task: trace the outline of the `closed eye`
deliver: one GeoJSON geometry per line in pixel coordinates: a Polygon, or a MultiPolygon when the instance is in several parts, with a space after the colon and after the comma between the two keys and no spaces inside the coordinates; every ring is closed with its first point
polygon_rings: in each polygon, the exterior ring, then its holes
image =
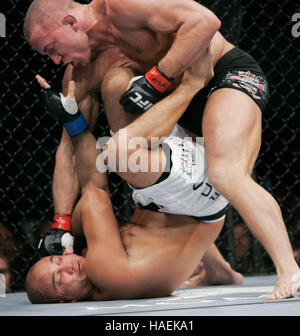
{"type": "Polygon", "coordinates": [[[52,41],[44,47],[43,52],[43,53],[47,54],[48,53],[53,53],[56,45],[56,42],[58,41],[54,40],[52,41]]]}
{"type": "Polygon", "coordinates": [[[62,272],[59,272],[59,285],[62,285],[63,283],[63,279],[62,272]]]}
{"type": "Polygon", "coordinates": [[[55,50],[56,45],[56,41],[54,41],[51,47],[50,51],[52,54],[55,50]]]}
{"type": "Polygon", "coordinates": [[[58,266],[62,264],[62,257],[60,256],[55,256],[55,259],[53,259],[56,265],[58,265],[58,266]]]}

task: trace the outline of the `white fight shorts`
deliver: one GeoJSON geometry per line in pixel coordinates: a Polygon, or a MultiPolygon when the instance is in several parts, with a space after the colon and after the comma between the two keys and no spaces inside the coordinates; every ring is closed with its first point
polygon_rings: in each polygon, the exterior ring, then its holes
{"type": "Polygon", "coordinates": [[[132,196],[135,203],[142,208],[167,213],[192,216],[201,221],[206,222],[213,222],[224,218],[228,202],[214,187],[207,176],[207,168],[205,160],[205,153],[203,141],[199,141],[193,142],[191,138],[186,134],[180,126],[176,125],[171,135],[163,141],[162,147],[167,157],[167,166],[161,176],[156,183],[148,187],[139,189],[129,186],[134,190],[132,196]]]}

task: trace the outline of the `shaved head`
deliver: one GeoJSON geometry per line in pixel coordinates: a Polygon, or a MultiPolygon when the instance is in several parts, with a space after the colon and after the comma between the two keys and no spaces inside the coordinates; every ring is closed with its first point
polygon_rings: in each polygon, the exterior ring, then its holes
{"type": "Polygon", "coordinates": [[[30,41],[32,30],[33,25],[39,25],[45,30],[58,25],[60,21],[68,10],[72,9],[76,4],[73,0],[34,0],[28,9],[24,22],[23,30],[26,40],[30,41]]]}
{"type": "Polygon", "coordinates": [[[54,63],[58,65],[62,63],[65,65],[69,64],[86,66],[90,62],[91,54],[91,48],[88,31],[97,22],[91,13],[93,13],[88,5],[81,4],[72,0],[34,0],[30,6],[25,17],[23,29],[25,37],[32,47],[41,54],[47,55],[52,59],[54,63]]]}
{"type": "Polygon", "coordinates": [[[85,299],[90,299],[94,288],[87,276],[85,268],[85,261],[84,257],[73,254],[67,255],[54,255],[42,258],[31,267],[26,277],[25,288],[30,302],[35,303],[45,303],[58,302],[62,301],[66,302],[85,299]]]}

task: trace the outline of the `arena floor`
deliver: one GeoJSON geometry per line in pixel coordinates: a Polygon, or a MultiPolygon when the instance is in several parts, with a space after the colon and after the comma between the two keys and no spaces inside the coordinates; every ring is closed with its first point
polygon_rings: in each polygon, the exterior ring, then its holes
{"type": "Polygon", "coordinates": [[[242,285],[213,286],[188,289],[183,287],[175,292],[169,297],[150,299],[128,300],[120,300],[100,302],[83,302],[63,304],[52,304],[34,305],[29,302],[25,292],[5,294],[6,296],[0,298],[0,316],[300,316],[300,297],[276,301],[266,301],[264,297],[271,292],[276,280],[276,276],[272,275],[260,276],[246,277],[242,285]]]}

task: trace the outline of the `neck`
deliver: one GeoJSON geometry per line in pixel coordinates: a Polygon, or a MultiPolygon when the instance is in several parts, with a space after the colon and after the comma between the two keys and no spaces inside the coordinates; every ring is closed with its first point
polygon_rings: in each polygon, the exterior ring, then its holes
{"type": "Polygon", "coordinates": [[[93,8],[89,5],[87,5],[79,4],[78,9],[80,6],[80,10],[78,10],[77,17],[79,17],[80,28],[89,35],[90,32],[93,31],[93,30],[98,23],[98,19],[96,14],[93,8]]]}
{"type": "Polygon", "coordinates": [[[85,5],[84,21],[86,24],[84,29],[87,34],[88,35],[91,47],[96,51],[100,51],[98,49],[103,47],[106,43],[110,43],[112,39],[108,20],[107,19],[106,8],[105,1],[92,1],[89,5],[85,5]]]}

